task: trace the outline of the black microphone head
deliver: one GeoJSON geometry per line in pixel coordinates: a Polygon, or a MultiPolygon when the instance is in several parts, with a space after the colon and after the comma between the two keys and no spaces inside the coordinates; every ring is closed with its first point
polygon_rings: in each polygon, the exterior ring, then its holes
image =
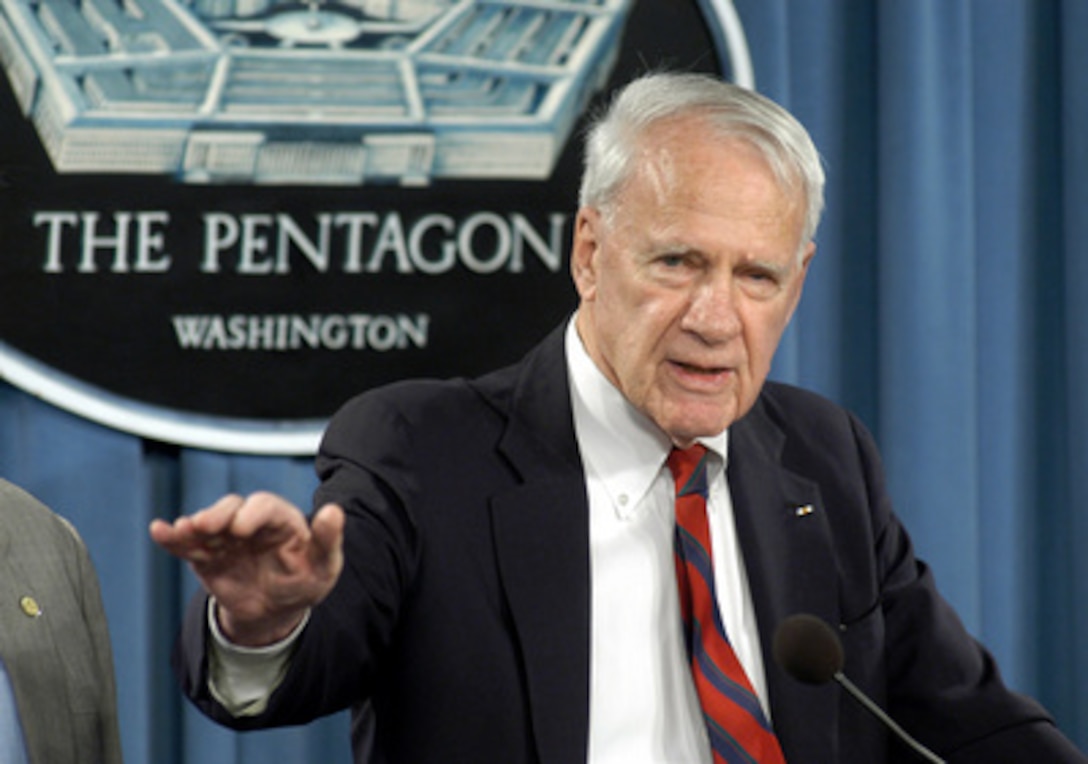
{"type": "Polygon", "coordinates": [[[843,668],[844,656],[842,645],[836,633],[826,622],[815,616],[807,614],[796,614],[785,619],[779,626],[774,637],[773,652],[776,662],[794,678],[809,684],[822,684],[832,679],[843,668]]]}

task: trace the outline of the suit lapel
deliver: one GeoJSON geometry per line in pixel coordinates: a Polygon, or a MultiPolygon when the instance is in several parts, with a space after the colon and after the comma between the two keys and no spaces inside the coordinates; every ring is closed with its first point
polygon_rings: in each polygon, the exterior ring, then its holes
{"type": "Polygon", "coordinates": [[[535,482],[496,498],[493,505],[496,537],[503,584],[524,658],[534,734],[541,763],[584,761],[588,743],[589,693],[589,587],[588,538],[585,531],[584,488],[580,479],[535,482]]]}
{"type": "Polygon", "coordinates": [[[737,528],[758,622],[772,714],[787,760],[835,761],[838,711],[834,686],[814,687],[802,684],[779,668],[773,657],[773,637],[778,626],[787,616],[801,612],[813,614],[834,625],[839,623],[838,583],[829,527],[817,484],[783,468],[780,461],[785,437],[759,404],[742,420],[731,427],[728,472],[737,528]],[[804,720],[804,724],[790,725],[790,719],[804,720]]]}
{"type": "Polygon", "coordinates": [[[590,633],[590,580],[588,502],[573,428],[562,333],[560,328],[523,362],[500,376],[481,381],[481,394],[508,412],[509,424],[499,449],[522,478],[522,483],[493,497],[492,514],[502,582],[524,659],[534,736],[541,763],[584,761],[588,744],[590,633]]]}

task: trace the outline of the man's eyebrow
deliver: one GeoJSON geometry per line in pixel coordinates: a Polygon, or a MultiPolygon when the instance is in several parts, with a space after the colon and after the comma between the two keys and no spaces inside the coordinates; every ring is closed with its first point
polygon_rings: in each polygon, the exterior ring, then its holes
{"type": "Polygon", "coordinates": [[[738,266],[757,269],[766,271],[770,273],[781,275],[789,272],[789,263],[782,263],[761,258],[744,257],[739,261],[738,266]]]}

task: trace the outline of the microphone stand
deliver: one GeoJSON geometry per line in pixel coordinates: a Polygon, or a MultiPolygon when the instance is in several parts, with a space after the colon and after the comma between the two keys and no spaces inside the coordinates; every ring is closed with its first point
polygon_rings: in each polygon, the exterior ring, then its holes
{"type": "Polygon", "coordinates": [[[890,729],[904,742],[923,758],[933,764],[944,764],[946,762],[920,743],[908,733],[840,671],[836,671],[831,677],[837,682],[867,710],[890,729]]]}

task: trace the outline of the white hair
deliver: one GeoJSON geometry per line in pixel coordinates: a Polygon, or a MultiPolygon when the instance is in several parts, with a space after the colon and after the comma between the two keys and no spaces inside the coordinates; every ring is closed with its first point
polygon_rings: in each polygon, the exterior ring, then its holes
{"type": "Polygon", "coordinates": [[[653,73],[632,81],[617,93],[605,111],[592,123],[586,136],[583,174],[579,200],[581,205],[595,207],[608,216],[610,207],[624,183],[633,173],[639,140],[651,126],[664,120],[696,115],[721,137],[744,140],[759,152],[783,187],[793,189],[799,184],[805,200],[806,211],[801,243],[802,247],[814,238],[823,210],[825,177],[821,159],[807,131],[788,111],[762,95],[709,75],[693,73],[653,73]]]}

